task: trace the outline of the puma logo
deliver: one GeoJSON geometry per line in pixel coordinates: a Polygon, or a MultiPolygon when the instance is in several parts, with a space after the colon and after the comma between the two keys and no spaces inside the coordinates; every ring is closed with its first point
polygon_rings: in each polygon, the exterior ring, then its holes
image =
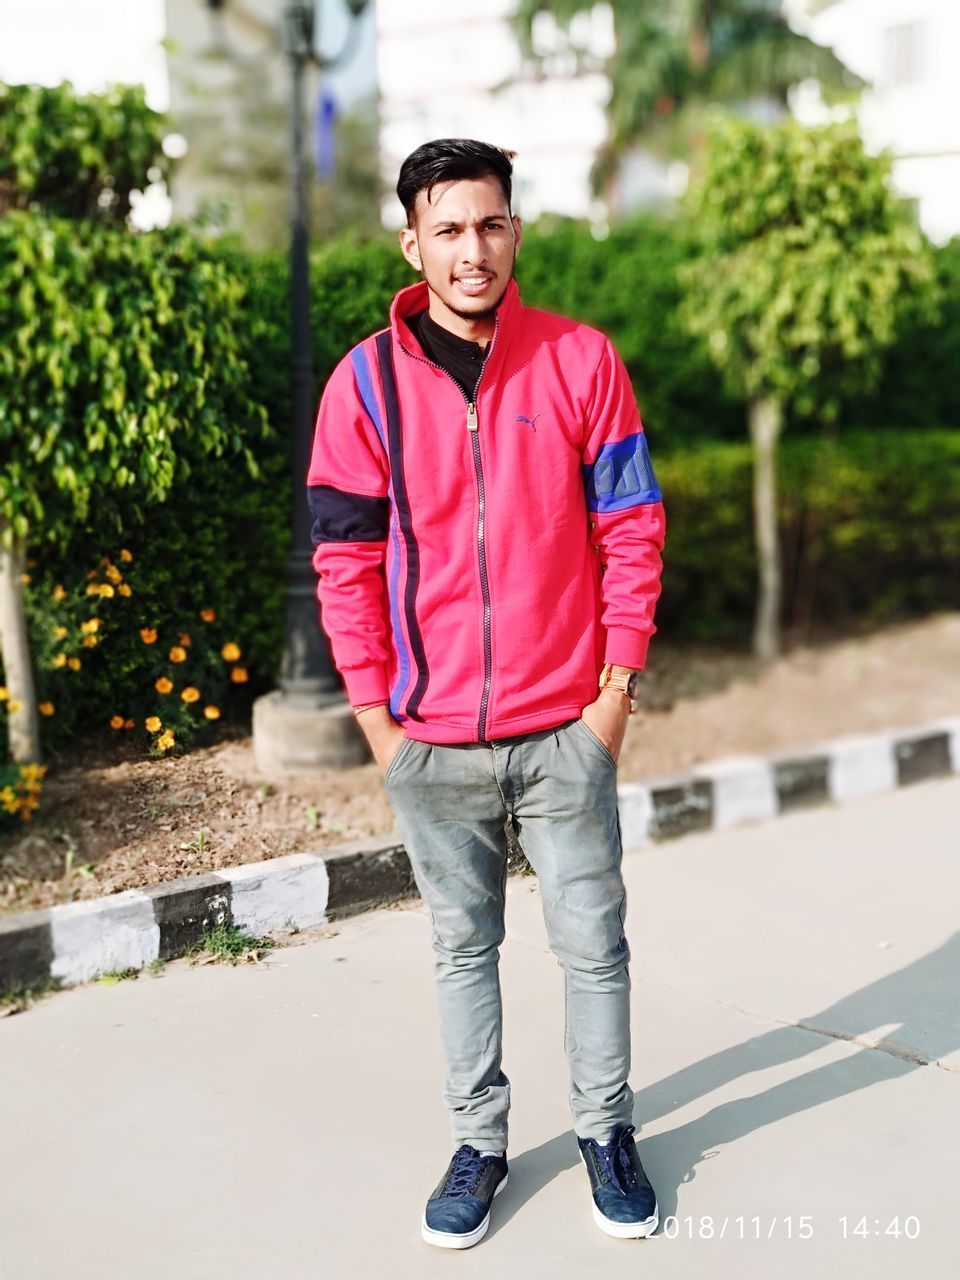
{"type": "Polygon", "coordinates": [[[541,414],[539,413],[532,418],[522,415],[517,415],[517,421],[530,425],[533,430],[536,431],[536,422],[541,414]]]}

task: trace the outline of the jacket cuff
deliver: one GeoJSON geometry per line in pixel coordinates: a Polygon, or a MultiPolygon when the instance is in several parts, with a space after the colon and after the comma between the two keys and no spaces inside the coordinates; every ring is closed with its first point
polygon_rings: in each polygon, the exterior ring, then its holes
{"type": "Polygon", "coordinates": [[[607,629],[604,658],[604,662],[640,671],[645,665],[651,634],[620,628],[607,629]]]}
{"type": "Polygon", "coordinates": [[[389,688],[385,668],[381,663],[364,667],[347,669],[340,672],[346,688],[347,696],[351,706],[359,706],[380,701],[389,701],[389,688]]]}

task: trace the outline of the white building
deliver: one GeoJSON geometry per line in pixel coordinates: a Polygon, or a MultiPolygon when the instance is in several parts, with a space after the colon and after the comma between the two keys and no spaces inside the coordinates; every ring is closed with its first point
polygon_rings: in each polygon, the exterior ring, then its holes
{"type": "MultiPolygon", "coordinates": [[[[515,152],[515,208],[530,221],[546,211],[601,220],[606,214],[591,197],[590,169],[607,133],[605,108],[610,86],[599,65],[613,49],[613,16],[608,4],[600,4],[575,22],[568,42],[549,14],[540,14],[534,34],[536,52],[546,56],[542,73],[524,65],[510,20],[515,0],[487,0],[482,6],[467,0],[376,0],[377,74],[380,97],[380,146],[382,171],[387,192],[393,192],[402,159],[425,141],[441,137],[473,137],[515,152]]],[[[405,216],[394,194],[384,200],[383,219],[389,227],[401,226],[405,216]]]]}
{"type": "MultiPolygon", "coordinates": [[[[807,33],[819,43],[830,46],[852,70],[871,83],[861,99],[858,116],[865,143],[872,152],[888,148],[894,157],[893,180],[900,193],[917,201],[920,223],[931,239],[942,241],[960,232],[960,75],[956,64],[960,45],[960,3],[956,0],[797,0],[807,33]]],[[[795,108],[798,117],[812,124],[828,116],[815,94],[799,94],[795,108]]]]}

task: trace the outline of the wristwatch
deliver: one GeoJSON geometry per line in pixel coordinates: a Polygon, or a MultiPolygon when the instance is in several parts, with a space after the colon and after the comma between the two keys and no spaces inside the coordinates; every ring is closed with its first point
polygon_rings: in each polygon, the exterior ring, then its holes
{"type": "Polygon", "coordinates": [[[640,691],[641,671],[621,672],[614,674],[613,669],[613,664],[607,663],[602,668],[599,679],[599,686],[601,690],[607,687],[615,688],[624,694],[630,701],[630,711],[631,715],[637,708],[637,701],[640,691]]]}

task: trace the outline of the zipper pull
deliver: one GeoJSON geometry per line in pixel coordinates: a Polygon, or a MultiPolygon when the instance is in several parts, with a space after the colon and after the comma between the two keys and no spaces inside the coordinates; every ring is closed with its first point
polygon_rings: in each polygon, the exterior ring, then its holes
{"type": "Polygon", "coordinates": [[[467,429],[471,431],[478,431],[478,420],[476,403],[468,403],[467,408],[467,414],[466,421],[467,429]]]}

